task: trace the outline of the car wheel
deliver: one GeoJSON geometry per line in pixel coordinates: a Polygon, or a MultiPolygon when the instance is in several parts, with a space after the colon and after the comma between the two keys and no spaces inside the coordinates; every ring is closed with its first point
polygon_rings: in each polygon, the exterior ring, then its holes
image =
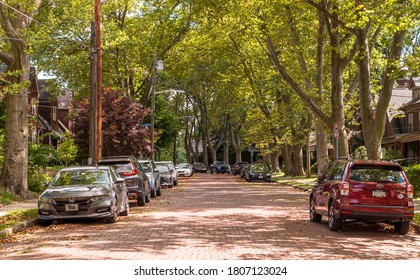
{"type": "Polygon", "coordinates": [[[106,221],[108,223],[116,223],[118,218],[117,207],[117,202],[115,199],[114,210],[111,217],[107,218],[106,221]]]}
{"type": "Polygon", "coordinates": [[[38,219],[38,224],[42,226],[48,226],[52,224],[53,222],[53,220],[44,220],[38,219]]]}
{"type": "Polygon", "coordinates": [[[328,226],[329,230],[334,231],[338,231],[342,229],[343,220],[342,222],[342,220],[335,217],[334,212],[333,206],[333,202],[332,201],[329,205],[328,210],[328,226]]]}
{"type": "Polygon", "coordinates": [[[319,214],[315,212],[314,201],[313,196],[310,200],[310,207],[309,211],[310,217],[310,221],[316,223],[320,223],[322,219],[322,215],[319,214]]]}
{"type": "Polygon", "coordinates": [[[145,196],[145,202],[148,203],[151,201],[151,192],[149,192],[149,194],[145,196]]]}
{"type": "Polygon", "coordinates": [[[120,213],[121,216],[128,216],[129,214],[129,201],[128,196],[126,199],[125,210],[120,213]]]}
{"type": "Polygon", "coordinates": [[[406,221],[402,222],[395,222],[394,226],[395,232],[401,235],[406,235],[409,231],[410,227],[410,223],[409,221],[406,221]]]}
{"type": "Polygon", "coordinates": [[[157,197],[157,193],[156,186],[155,187],[152,191],[151,194],[151,198],[156,198],[157,197]]]}
{"type": "Polygon", "coordinates": [[[162,194],[161,190],[161,186],[159,186],[159,188],[156,193],[157,196],[161,196],[162,194]]]}
{"type": "Polygon", "coordinates": [[[146,202],[145,200],[145,196],[142,194],[141,196],[137,197],[137,205],[140,206],[144,206],[146,202]]]}
{"type": "Polygon", "coordinates": [[[173,186],[177,186],[178,184],[178,180],[174,180],[173,186]]]}

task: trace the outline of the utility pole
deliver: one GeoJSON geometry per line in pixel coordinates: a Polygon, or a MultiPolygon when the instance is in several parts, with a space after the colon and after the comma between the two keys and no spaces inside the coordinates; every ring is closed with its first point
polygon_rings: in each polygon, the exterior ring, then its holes
{"type": "Polygon", "coordinates": [[[156,65],[156,54],[154,54],[153,64],[152,71],[152,84],[151,89],[152,93],[151,118],[151,156],[152,160],[155,160],[154,141],[154,124],[155,104],[155,95],[156,75],[156,70],[157,72],[156,65]]]}
{"type": "Polygon", "coordinates": [[[91,26],[91,53],[90,84],[90,109],[89,142],[89,160],[88,165],[96,165],[97,161],[96,156],[96,125],[97,127],[96,118],[96,100],[97,90],[96,77],[97,79],[96,70],[96,57],[97,53],[96,42],[96,23],[92,21],[91,26]]]}
{"type": "Polygon", "coordinates": [[[96,47],[97,51],[96,70],[97,95],[96,102],[96,121],[97,125],[96,130],[96,163],[101,159],[102,155],[102,44],[101,21],[101,0],[95,0],[95,12],[96,34],[96,47]]]}

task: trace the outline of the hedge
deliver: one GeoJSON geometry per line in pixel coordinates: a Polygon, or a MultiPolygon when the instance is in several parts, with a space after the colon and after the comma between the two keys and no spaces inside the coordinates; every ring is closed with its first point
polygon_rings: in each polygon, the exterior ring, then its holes
{"type": "Polygon", "coordinates": [[[415,198],[419,198],[420,196],[420,164],[416,164],[418,165],[407,166],[409,167],[403,167],[406,174],[410,183],[414,186],[414,196],[415,198]]]}

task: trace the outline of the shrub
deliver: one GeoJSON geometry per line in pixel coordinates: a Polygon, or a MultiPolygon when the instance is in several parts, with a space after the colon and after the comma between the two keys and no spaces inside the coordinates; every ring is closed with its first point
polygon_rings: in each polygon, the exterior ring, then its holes
{"type": "Polygon", "coordinates": [[[418,165],[407,166],[409,167],[404,167],[404,170],[408,178],[409,182],[413,185],[414,189],[414,197],[420,197],[420,164],[416,164],[418,165]]]}

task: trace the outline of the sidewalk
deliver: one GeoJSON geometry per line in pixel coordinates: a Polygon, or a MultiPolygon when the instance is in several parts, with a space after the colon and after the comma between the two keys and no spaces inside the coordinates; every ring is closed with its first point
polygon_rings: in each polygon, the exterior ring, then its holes
{"type": "Polygon", "coordinates": [[[4,206],[5,207],[0,207],[0,217],[1,217],[12,211],[19,210],[37,209],[37,199],[32,199],[21,202],[19,202],[4,206]]]}
{"type": "MultiPolygon", "coordinates": [[[[13,211],[20,210],[38,209],[37,208],[37,199],[32,199],[24,201],[15,203],[14,203],[0,208],[0,217],[4,216],[13,211]]],[[[33,226],[37,223],[37,219],[36,218],[31,220],[19,223],[13,227],[8,228],[0,231],[0,238],[6,238],[26,228],[32,227],[33,226]]]]}

